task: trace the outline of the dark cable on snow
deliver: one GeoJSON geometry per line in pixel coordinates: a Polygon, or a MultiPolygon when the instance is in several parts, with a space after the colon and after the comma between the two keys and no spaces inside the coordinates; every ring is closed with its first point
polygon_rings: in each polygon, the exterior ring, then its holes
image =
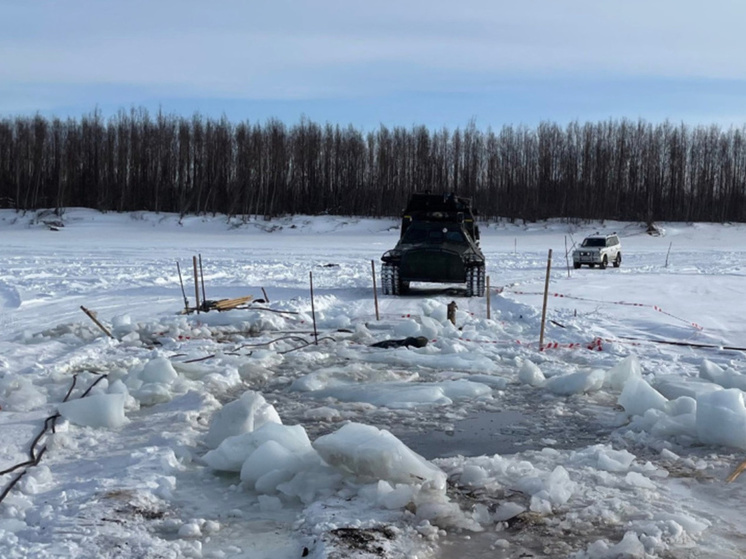
{"type": "Polygon", "coordinates": [[[317,339],[313,342],[303,340],[305,341],[303,345],[286,350],[277,352],[279,354],[284,354],[304,348],[310,345],[318,345],[318,342],[326,340],[337,341],[331,337],[323,337],[317,339]]]}
{"type": "MultiPolygon", "coordinates": [[[[292,340],[301,342],[301,345],[282,351],[276,352],[279,354],[284,354],[301,349],[308,346],[317,343],[315,342],[311,342],[299,336],[285,336],[265,342],[252,344],[243,344],[236,349],[255,347],[269,346],[274,343],[285,340],[292,340]]],[[[211,354],[206,356],[187,360],[179,362],[185,364],[199,362],[207,360],[216,357],[216,354],[211,354]]],[[[320,338],[319,341],[327,340],[338,341],[332,337],[328,336],[320,338]]],[[[243,356],[242,354],[234,353],[224,353],[227,355],[232,355],[243,356]]]]}
{"type": "MultiPolygon", "coordinates": [[[[0,476],[5,475],[21,468],[26,468],[10,482],[0,494],[0,502],[1,504],[13,488],[27,473],[29,468],[38,465],[47,448],[46,444],[37,452],[37,446],[43,437],[50,428],[55,434],[56,421],[62,415],[58,412],[45,419],[43,427],[33,440],[30,445],[28,453],[29,459],[4,470],[0,471],[0,476]]],[[[99,376],[86,390],[79,398],[85,398],[95,386],[108,375],[104,374],[99,376]]],[[[62,401],[67,402],[73,391],[77,382],[77,373],[73,375],[73,380],[69,389],[62,401]]]]}

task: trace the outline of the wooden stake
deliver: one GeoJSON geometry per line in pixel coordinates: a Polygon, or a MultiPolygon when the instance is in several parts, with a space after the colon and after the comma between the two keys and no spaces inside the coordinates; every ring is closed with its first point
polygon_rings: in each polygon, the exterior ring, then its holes
{"type": "Polygon", "coordinates": [[[312,272],[309,270],[310,290],[311,301],[312,313],[313,329],[314,335],[315,345],[318,345],[318,338],[316,322],[315,314],[314,297],[313,283],[312,272]]]}
{"type": "Polygon", "coordinates": [[[188,299],[186,295],[179,262],[177,260],[177,269],[179,277],[181,289],[184,301],[185,307],[184,311],[186,315],[189,311],[188,303],[188,299]]]}
{"type": "Polygon", "coordinates": [[[198,278],[197,257],[193,255],[193,265],[194,283],[196,303],[196,311],[198,315],[200,311],[199,285],[198,278]]]}
{"type": "Polygon", "coordinates": [[[669,246],[666,257],[665,266],[667,269],[669,261],[669,257],[672,245],[672,241],[669,245],[669,246]]]}
{"type": "Polygon", "coordinates": [[[206,300],[204,277],[203,271],[201,254],[199,254],[199,267],[200,275],[202,290],[202,299],[204,303],[206,300]]]}
{"type": "Polygon", "coordinates": [[[486,276],[486,292],[487,314],[487,319],[491,319],[491,306],[490,283],[490,276],[486,276]]]}
{"type": "Polygon", "coordinates": [[[377,295],[376,274],[375,265],[375,261],[371,260],[372,275],[373,283],[373,290],[376,320],[380,320],[379,312],[379,308],[377,295]]]}
{"type": "Polygon", "coordinates": [[[726,479],[726,483],[731,483],[737,479],[740,475],[746,468],[746,460],[742,461],[726,479]]]}
{"type": "Polygon", "coordinates": [[[455,327],[456,324],[456,315],[457,305],[455,301],[453,301],[447,305],[447,319],[452,322],[452,323],[455,327]]]}
{"type": "Polygon", "coordinates": [[[567,269],[568,278],[572,277],[571,276],[570,274],[569,255],[567,245],[567,236],[564,237],[565,247],[565,254],[567,269]]]}
{"type": "Polygon", "coordinates": [[[552,249],[549,249],[548,254],[547,266],[544,292],[541,325],[539,345],[539,351],[543,351],[544,332],[545,328],[546,318],[546,313],[550,276],[552,253],[552,249]]]}
{"type": "Polygon", "coordinates": [[[81,309],[108,337],[113,339],[114,337],[110,332],[96,317],[95,313],[83,306],[80,306],[81,309]]]}

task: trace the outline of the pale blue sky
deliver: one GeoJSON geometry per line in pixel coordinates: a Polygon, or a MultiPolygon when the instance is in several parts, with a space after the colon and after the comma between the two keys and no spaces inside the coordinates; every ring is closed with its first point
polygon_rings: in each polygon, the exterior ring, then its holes
{"type": "Polygon", "coordinates": [[[304,115],[314,121],[350,124],[370,131],[381,125],[464,127],[473,118],[479,127],[525,124],[532,126],[543,120],[564,123],[622,118],[742,126],[746,121],[746,3],[742,0],[534,0],[384,1],[194,0],[0,0],[0,116],[41,113],[46,116],[77,117],[98,107],[105,116],[134,106],[167,113],[192,114],[262,122],[274,116],[292,125],[304,115]]]}

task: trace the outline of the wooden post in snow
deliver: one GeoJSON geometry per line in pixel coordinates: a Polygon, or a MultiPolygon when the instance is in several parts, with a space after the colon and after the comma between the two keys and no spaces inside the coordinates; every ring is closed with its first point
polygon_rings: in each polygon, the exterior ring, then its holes
{"type": "Polygon", "coordinates": [[[201,284],[202,292],[202,299],[204,303],[206,300],[206,296],[204,278],[201,254],[199,254],[199,268],[201,284]]]}
{"type": "Polygon", "coordinates": [[[487,319],[491,319],[491,305],[490,282],[490,276],[486,276],[486,296],[487,310],[487,314],[486,312],[487,319]]]}
{"type": "Polygon", "coordinates": [[[318,339],[316,322],[315,313],[314,296],[313,285],[312,271],[309,271],[310,288],[311,304],[313,327],[315,345],[318,345],[318,339]]]}
{"type": "Polygon", "coordinates": [[[550,276],[552,253],[552,249],[549,249],[548,254],[547,266],[544,292],[542,314],[540,334],[539,347],[539,351],[543,351],[544,331],[545,330],[546,314],[550,276]]]}
{"type": "Polygon", "coordinates": [[[84,306],[80,306],[81,310],[97,325],[99,329],[103,331],[109,338],[114,338],[110,331],[98,320],[94,312],[91,311],[84,306]]]}
{"type": "Polygon", "coordinates": [[[455,301],[453,301],[447,305],[447,318],[455,327],[456,323],[456,315],[457,305],[455,301]]]}
{"type": "Polygon", "coordinates": [[[373,283],[373,290],[374,300],[376,319],[378,321],[380,320],[378,300],[377,295],[376,274],[375,265],[375,261],[371,260],[372,275],[373,283]]]}
{"type": "Polygon", "coordinates": [[[198,271],[197,256],[193,256],[193,269],[194,281],[196,304],[196,311],[198,315],[200,311],[199,283],[198,276],[198,271]]]}
{"type": "Polygon", "coordinates": [[[184,285],[179,263],[177,259],[176,263],[177,265],[177,269],[179,277],[181,289],[184,301],[185,306],[184,311],[185,314],[189,314],[188,299],[185,292],[184,285]]]}

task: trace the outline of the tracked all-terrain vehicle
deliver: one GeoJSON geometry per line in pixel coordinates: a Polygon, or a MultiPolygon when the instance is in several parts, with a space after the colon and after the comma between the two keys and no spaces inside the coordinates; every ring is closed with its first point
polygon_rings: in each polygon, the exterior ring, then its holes
{"type": "Polygon", "coordinates": [[[381,285],[383,293],[389,295],[399,295],[407,292],[411,282],[454,283],[466,284],[466,296],[483,296],[485,289],[485,258],[479,246],[479,231],[470,199],[456,196],[425,193],[414,193],[402,215],[401,233],[397,246],[382,255],[381,285]]]}

